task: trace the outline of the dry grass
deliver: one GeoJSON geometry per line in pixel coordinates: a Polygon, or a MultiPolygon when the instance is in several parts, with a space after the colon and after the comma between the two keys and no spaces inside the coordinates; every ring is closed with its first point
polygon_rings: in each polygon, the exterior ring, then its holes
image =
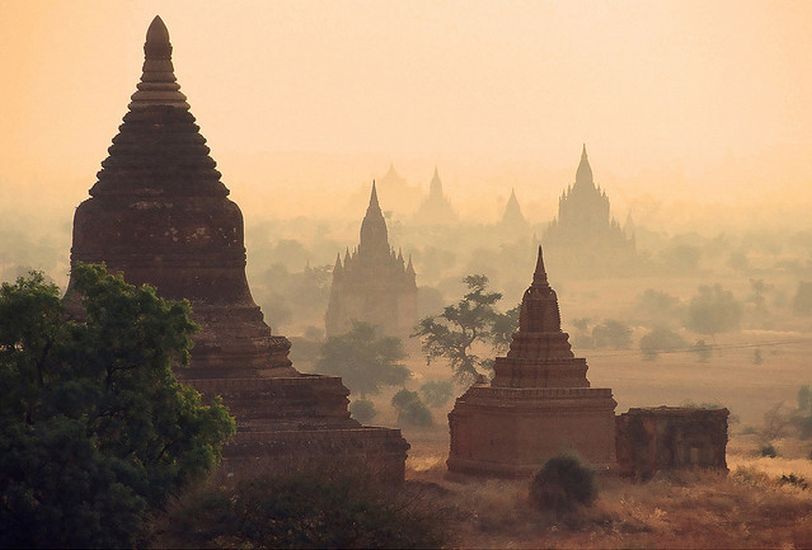
{"type": "Polygon", "coordinates": [[[600,495],[596,505],[562,517],[536,510],[530,505],[527,494],[528,481],[486,480],[446,476],[441,436],[431,441],[425,435],[419,447],[413,447],[407,477],[415,483],[435,485],[443,509],[450,510],[448,524],[454,546],[490,548],[812,548],[812,488],[806,490],[779,482],[780,475],[792,472],[812,480],[812,461],[796,458],[761,459],[743,453],[729,456],[730,475],[704,471],[688,471],[658,476],[648,483],[638,484],[612,476],[599,477],[600,495]]]}

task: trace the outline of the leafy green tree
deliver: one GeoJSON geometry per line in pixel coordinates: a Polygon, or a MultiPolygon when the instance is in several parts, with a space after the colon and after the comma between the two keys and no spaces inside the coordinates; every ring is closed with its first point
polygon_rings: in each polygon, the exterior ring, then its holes
{"type": "Polygon", "coordinates": [[[135,287],[97,265],[78,265],[74,271],[75,290],[81,298],[82,320],[69,319],[57,289],[38,272],[0,286],[0,387],[4,388],[0,408],[0,546],[133,546],[143,539],[147,519],[165,505],[169,496],[178,493],[218,463],[224,442],[234,433],[235,423],[220,402],[204,405],[199,392],[177,381],[172,367],[187,364],[195,325],[191,320],[189,303],[162,300],[150,286],[135,287]]]}
{"type": "Polygon", "coordinates": [[[411,391],[403,388],[392,397],[392,405],[398,412],[398,424],[402,425],[411,426],[425,427],[433,425],[433,418],[431,412],[421,400],[417,392],[411,391]]]}
{"type": "Polygon", "coordinates": [[[316,372],[341,376],[344,382],[351,391],[362,396],[379,393],[383,386],[400,385],[411,377],[411,371],[404,365],[400,363],[406,357],[401,340],[395,337],[379,336],[375,327],[366,323],[354,322],[351,330],[345,334],[328,338],[321,349],[321,354],[316,366],[316,372]]]}
{"type": "Polygon", "coordinates": [[[704,285],[699,287],[699,292],[691,301],[688,308],[688,317],[686,327],[699,333],[711,335],[732,330],[738,327],[741,321],[742,313],[741,304],[735,298],[732,292],[724,289],[721,285],[717,284],[712,286],[704,285]]]}
{"type": "Polygon", "coordinates": [[[422,349],[426,356],[428,362],[438,358],[447,359],[455,377],[461,381],[478,380],[482,375],[479,369],[489,369],[493,359],[479,357],[473,349],[476,344],[485,344],[497,351],[505,348],[518,324],[518,309],[514,308],[507,313],[500,313],[495,306],[502,297],[501,293],[488,291],[488,278],[484,275],[468,275],[463,280],[469,290],[457,304],[448,306],[438,315],[422,319],[418,324],[413,335],[422,339],[422,349]]]}

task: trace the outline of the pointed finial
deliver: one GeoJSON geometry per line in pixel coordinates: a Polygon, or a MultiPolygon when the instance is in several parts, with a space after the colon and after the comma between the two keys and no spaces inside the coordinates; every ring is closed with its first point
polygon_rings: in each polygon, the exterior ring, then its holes
{"type": "Polygon", "coordinates": [[[548,282],[546,270],[544,264],[542,247],[539,243],[538,249],[538,253],[537,262],[533,277],[533,285],[548,285],[548,282]]]}
{"type": "Polygon", "coordinates": [[[334,269],[340,269],[342,266],[341,262],[341,258],[340,251],[337,255],[335,264],[334,269]]]}
{"type": "Polygon", "coordinates": [[[186,100],[186,96],[180,92],[180,87],[176,80],[172,59],[172,48],[167,27],[159,16],[155,16],[147,31],[144,47],[145,60],[143,66],[141,81],[137,86],[137,90],[131,97],[130,109],[148,108],[155,105],[170,106],[188,110],[189,106],[186,100]]]}
{"type": "Polygon", "coordinates": [[[585,145],[585,143],[583,143],[582,146],[582,153],[581,158],[583,159],[587,159],[587,153],[585,145]]]}
{"type": "Polygon", "coordinates": [[[406,269],[408,274],[414,275],[415,273],[414,266],[413,268],[412,256],[413,255],[409,254],[407,267],[406,269]]]}

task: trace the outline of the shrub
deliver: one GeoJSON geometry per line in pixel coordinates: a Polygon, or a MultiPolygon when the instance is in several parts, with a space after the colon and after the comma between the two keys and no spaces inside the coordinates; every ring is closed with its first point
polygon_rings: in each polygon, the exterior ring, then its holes
{"type": "Polygon", "coordinates": [[[440,380],[436,381],[429,381],[423,384],[420,389],[420,393],[427,404],[433,407],[441,407],[447,404],[453,395],[453,383],[449,380],[440,380]]]}
{"type": "Polygon", "coordinates": [[[349,407],[352,418],[362,423],[370,422],[377,414],[377,411],[372,401],[360,399],[352,402],[349,407]]]}
{"type": "Polygon", "coordinates": [[[805,490],[809,487],[808,483],[805,478],[794,473],[782,475],[778,482],[782,485],[791,485],[805,490]]]}
{"type": "Polygon", "coordinates": [[[774,445],[770,444],[766,444],[761,447],[759,451],[760,456],[764,457],[775,458],[778,456],[778,452],[774,445]]]}
{"type": "Polygon", "coordinates": [[[577,458],[570,456],[557,456],[547,461],[544,466],[534,477],[530,486],[530,500],[539,508],[545,510],[551,510],[557,513],[573,511],[577,506],[590,506],[597,497],[597,488],[595,483],[593,471],[582,465],[577,458]]]}
{"type": "Polygon", "coordinates": [[[396,548],[441,547],[445,541],[441,520],[420,492],[408,484],[395,488],[372,484],[359,477],[327,478],[310,476],[279,477],[245,480],[234,487],[220,487],[187,497],[169,518],[167,534],[169,540],[157,541],[159,546],[232,547],[247,548],[396,548]]]}
{"type": "Polygon", "coordinates": [[[417,392],[402,389],[393,396],[392,403],[393,407],[398,411],[398,425],[425,427],[433,425],[433,418],[431,412],[421,400],[417,392]]]}

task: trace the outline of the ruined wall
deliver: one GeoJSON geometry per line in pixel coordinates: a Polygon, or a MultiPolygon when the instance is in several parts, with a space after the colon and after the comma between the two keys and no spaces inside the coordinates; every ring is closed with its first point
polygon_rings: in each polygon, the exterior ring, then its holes
{"type": "Polygon", "coordinates": [[[632,408],[628,412],[616,417],[616,451],[619,473],[641,479],[648,479],[658,471],[692,467],[699,467],[726,470],[726,448],[728,437],[728,421],[729,411],[724,409],[681,408],[677,407],[658,407],[654,408],[632,408]]]}

